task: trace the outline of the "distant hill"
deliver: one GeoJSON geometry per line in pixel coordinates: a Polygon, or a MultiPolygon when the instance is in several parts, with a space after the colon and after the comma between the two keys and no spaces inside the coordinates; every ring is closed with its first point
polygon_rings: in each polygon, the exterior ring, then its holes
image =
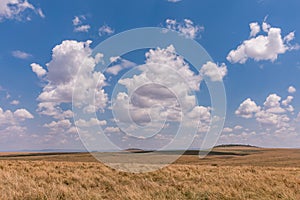
{"type": "Polygon", "coordinates": [[[34,150],[22,149],[24,150],[19,150],[15,152],[35,152],[40,153],[38,152],[45,153],[43,152],[47,153],[52,152],[50,153],[54,152],[52,153],[57,152],[55,153],[59,152],[63,153],[68,152],[88,152],[87,150],[81,149],[42,149],[34,150]]]}
{"type": "Polygon", "coordinates": [[[223,147],[246,147],[259,148],[259,147],[251,145],[239,144],[220,144],[222,145],[218,145],[214,146],[214,148],[223,147]]]}
{"type": "MultiPolygon", "coordinates": [[[[255,148],[261,148],[256,146],[251,145],[239,144],[220,144],[222,145],[217,145],[212,148],[224,147],[223,148],[229,147],[227,148],[232,147],[246,147],[250,148],[248,147],[255,148]]],[[[144,153],[153,152],[157,150],[146,150],[138,148],[129,148],[124,150],[125,152],[138,153],[144,153]]],[[[199,152],[199,149],[189,149],[187,150],[174,150],[172,151],[177,151],[194,152],[199,152]]],[[[170,149],[169,151],[171,151],[170,149]]]]}
{"type": "Polygon", "coordinates": [[[145,153],[154,152],[150,150],[145,150],[137,148],[129,148],[124,150],[125,152],[138,153],[145,153]]]}

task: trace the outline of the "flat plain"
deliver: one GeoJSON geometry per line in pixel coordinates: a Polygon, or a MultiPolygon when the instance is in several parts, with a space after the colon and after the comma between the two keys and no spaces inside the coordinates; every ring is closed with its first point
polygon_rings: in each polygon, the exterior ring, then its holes
{"type": "Polygon", "coordinates": [[[133,173],[123,172],[110,168],[99,162],[88,153],[24,153],[20,152],[10,153],[0,153],[0,199],[6,200],[15,199],[90,199],[141,199],[145,200],[160,199],[264,199],[300,199],[300,149],[273,149],[238,146],[214,148],[212,152],[204,158],[200,159],[197,151],[188,151],[174,163],[157,171],[145,173],[133,173]]]}

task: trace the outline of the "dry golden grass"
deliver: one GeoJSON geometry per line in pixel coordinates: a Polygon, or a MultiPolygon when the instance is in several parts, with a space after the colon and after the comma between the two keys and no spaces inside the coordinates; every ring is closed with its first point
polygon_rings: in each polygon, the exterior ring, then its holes
{"type": "Polygon", "coordinates": [[[107,167],[100,163],[87,159],[87,154],[74,154],[72,159],[76,162],[71,161],[71,155],[61,155],[64,159],[69,158],[68,161],[57,161],[59,156],[44,157],[40,156],[38,160],[27,160],[34,157],[11,160],[0,160],[0,199],[6,200],[15,199],[110,199],[141,199],[145,200],[160,199],[269,199],[300,199],[300,170],[298,157],[299,151],[294,152],[291,161],[287,165],[280,164],[276,165],[276,162],[266,156],[272,154],[278,160],[277,164],[283,162],[278,158],[285,153],[280,154],[283,150],[272,151],[260,149],[260,153],[254,152],[246,156],[210,156],[203,160],[197,159],[197,156],[183,156],[178,162],[160,170],[150,173],[134,174],[117,171],[107,167]],[[255,164],[256,161],[264,159],[276,167],[265,164],[255,164]],[[89,162],[79,162],[76,157],[85,157],[89,162]],[[298,160],[298,166],[293,165],[298,160]],[[242,163],[239,167],[238,162],[242,163]],[[248,162],[246,162],[248,156],[248,162]]]}

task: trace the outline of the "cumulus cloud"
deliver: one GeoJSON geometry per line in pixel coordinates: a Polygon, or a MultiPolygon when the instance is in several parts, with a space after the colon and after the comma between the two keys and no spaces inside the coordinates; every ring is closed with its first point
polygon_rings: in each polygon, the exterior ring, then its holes
{"type": "MultiPolygon", "coordinates": [[[[196,99],[191,91],[199,91],[202,78],[201,74],[195,74],[181,56],[177,55],[175,47],[171,45],[166,48],[160,49],[162,48],[151,49],[145,54],[146,58],[145,64],[139,66],[133,69],[138,71],[133,77],[125,77],[119,80],[119,84],[124,86],[128,90],[125,92],[119,92],[113,102],[112,109],[118,113],[116,121],[127,123],[132,121],[139,125],[147,125],[151,123],[147,128],[156,130],[158,122],[179,122],[182,120],[183,114],[190,119],[191,122],[198,121],[200,120],[204,124],[201,124],[201,130],[207,130],[210,120],[210,108],[196,105],[196,99]],[[142,85],[142,87],[135,88],[140,85],[142,85]]],[[[135,128],[139,131],[138,127],[135,128]]]]}
{"type": "Polygon", "coordinates": [[[290,120],[289,119],[286,115],[282,115],[274,113],[264,110],[262,110],[256,114],[256,120],[261,123],[263,124],[276,125],[280,126],[279,125],[279,124],[282,120],[286,122],[290,120]]]}
{"type": "Polygon", "coordinates": [[[105,25],[101,26],[98,30],[98,32],[99,36],[110,35],[114,33],[114,29],[107,25],[105,25]]]}
{"type": "Polygon", "coordinates": [[[14,100],[9,103],[12,105],[18,105],[20,102],[18,100],[14,100]]]}
{"type": "Polygon", "coordinates": [[[74,28],[74,32],[88,32],[91,27],[91,26],[87,24],[83,24],[83,21],[87,20],[85,19],[87,18],[83,15],[78,15],[80,16],[75,16],[72,21],[74,28]]]}
{"type": "MultiPolygon", "coordinates": [[[[102,109],[106,106],[107,96],[102,87],[106,84],[104,75],[99,72],[94,72],[94,69],[97,63],[101,62],[103,55],[98,53],[95,57],[91,56],[92,49],[89,47],[92,41],[81,42],[70,40],[66,40],[52,49],[52,60],[46,64],[47,70],[46,75],[44,72],[40,73],[35,70],[38,76],[45,76],[44,80],[46,84],[43,88],[42,92],[37,99],[39,102],[37,111],[42,114],[51,116],[58,119],[73,117],[71,111],[67,110],[63,110],[60,106],[61,104],[70,103],[72,102],[72,98],[73,90],[75,86],[75,81],[82,83],[79,88],[82,92],[74,96],[73,97],[74,101],[77,102],[75,106],[86,108],[87,111],[91,110],[89,103],[91,99],[95,98],[96,102],[94,110],[102,109]],[[95,87],[95,90],[90,89],[95,87]]],[[[32,65],[37,69],[42,69],[36,65],[32,65]]]]}
{"type": "Polygon", "coordinates": [[[30,10],[36,13],[41,17],[43,18],[45,17],[41,9],[40,8],[36,8],[26,0],[1,0],[0,3],[0,21],[2,21],[6,19],[11,19],[22,20],[23,18],[29,20],[30,20],[30,17],[28,16],[24,18],[23,16],[22,16],[25,10],[30,10]]]}
{"type": "Polygon", "coordinates": [[[262,24],[262,30],[267,33],[271,27],[271,25],[266,22],[265,20],[262,24]]]}
{"type": "Polygon", "coordinates": [[[39,78],[45,76],[47,72],[44,68],[43,70],[43,67],[38,64],[34,63],[33,63],[29,66],[31,66],[32,70],[39,78]]]}
{"type": "Polygon", "coordinates": [[[72,123],[67,119],[61,119],[63,120],[55,121],[50,122],[52,123],[44,124],[44,127],[50,129],[51,133],[56,134],[67,132],[71,127],[72,129],[72,123]]]}
{"type": "Polygon", "coordinates": [[[32,119],[34,118],[32,114],[28,111],[25,109],[18,109],[14,112],[14,116],[18,119],[22,121],[26,119],[32,119]]]}
{"type": "Polygon", "coordinates": [[[190,119],[194,119],[199,120],[203,122],[207,122],[210,121],[211,117],[210,109],[211,110],[209,107],[199,106],[195,106],[192,111],[188,113],[188,115],[190,119]]]}
{"type": "Polygon", "coordinates": [[[25,109],[18,109],[15,111],[7,110],[3,110],[0,106],[0,136],[6,135],[9,134],[24,134],[27,128],[21,123],[24,121],[28,119],[33,119],[34,117],[30,112],[25,109]]]}
{"type": "Polygon", "coordinates": [[[229,133],[233,131],[233,129],[228,127],[224,127],[226,128],[223,128],[223,132],[225,133],[229,133]]]}
{"type": "Polygon", "coordinates": [[[227,74],[227,67],[223,62],[219,67],[218,65],[210,61],[205,64],[204,64],[200,70],[200,73],[204,76],[210,77],[211,81],[222,81],[223,79],[227,74]]]}
{"type": "Polygon", "coordinates": [[[197,75],[189,69],[189,65],[186,63],[182,57],[177,55],[174,46],[170,45],[170,46],[164,49],[158,48],[154,50],[153,49],[149,50],[146,54],[146,64],[141,66],[140,65],[140,70],[145,73],[139,76],[136,76],[132,79],[123,79],[118,82],[126,86],[126,87],[130,87],[134,86],[136,82],[144,81],[145,83],[149,82],[163,82],[175,91],[181,90],[181,88],[185,90],[187,86],[194,90],[199,90],[200,84],[203,78],[199,75],[197,75]],[[178,78],[179,80],[181,76],[186,82],[185,87],[179,85],[182,83],[178,83],[178,78]],[[174,73],[177,73],[177,77],[167,76],[174,73]],[[134,84],[131,86],[129,85],[134,84]]]}
{"type": "Polygon", "coordinates": [[[166,27],[167,29],[176,31],[187,38],[195,39],[196,37],[200,36],[200,32],[202,32],[204,31],[204,27],[203,26],[195,25],[194,24],[192,20],[188,19],[184,19],[184,21],[182,22],[177,22],[176,20],[172,19],[168,19],[164,22],[166,23],[166,27]]]}
{"type": "Polygon", "coordinates": [[[294,97],[293,96],[289,96],[284,100],[282,101],[282,105],[287,106],[291,103],[294,97]]]}
{"type": "Polygon", "coordinates": [[[0,125],[6,124],[10,125],[14,125],[18,123],[16,122],[24,121],[26,119],[33,119],[34,117],[30,112],[25,109],[17,109],[17,110],[13,112],[10,110],[8,110],[4,111],[0,106],[0,125]]]}
{"type": "Polygon", "coordinates": [[[27,120],[22,117],[17,117],[20,113],[20,111],[18,111],[15,115],[15,112],[11,110],[3,110],[0,106],[0,141],[2,149],[3,150],[8,150],[5,148],[7,144],[12,145],[13,145],[11,141],[16,142],[21,139],[23,144],[24,140],[22,137],[26,134],[27,137],[27,127],[24,121],[27,120]],[[17,140],[15,139],[18,138],[17,140]]]}
{"type": "Polygon", "coordinates": [[[17,50],[12,52],[12,56],[13,56],[20,59],[27,59],[31,57],[32,57],[32,55],[28,53],[21,51],[17,50]]]}
{"type": "Polygon", "coordinates": [[[237,124],[234,128],[234,130],[242,130],[244,128],[242,126],[238,125],[237,124]]]}
{"type": "Polygon", "coordinates": [[[250,33],[250,37],[255,37],[260,31],[260,27],[258,23],[256,22],[251,23],[249,24],[251,32],[250,33]]]}
{"type": "Polygon", "coordinates": [[[292,94],[296,92],[296,88],[292,86],[289,86],[288,91],[291,95],[292,94]]]}
{"type": "Polygon", "coordinates": [[[89,26],[91,25],[82,25],[74,28],[74,32],[88,32],[91,27],[89,26]]]}
{"type": "Polygon", "coordinates": [[[293,113],[294,109],[292,105],[290,105],[293,99],[293,97],[292,96],[288,96],[285,100],[281,101],[282,98],[279,95],[275,94],[270,94],[266,99],[262,107],[257,106],[255,102],[248,99],[241,104],[239,108],[236,112],[236,114],[241,116],[245,118],[250,118],[254,117],[258,123],[265,125],[272,125],[278,128],[288,127],[289,125],[288,123],[290,120],[288,113],[293,113]],[[244,112],[242,111],[245,110],[244,112]]]}
{"type": "Polygon", "coordinates": [[[247,99],[243,102],[241,103],[239,107],[235,112],[235,114],[245,118],[249,118],[253,117],[253,114],[258,112],[260,111],[260,107],[256,105],[256,103],[249,98],[247,99]]]}
{"type": "Polygon", "coordinates": [[[280,103],[281,99],[281,97],[276,94],[270,94],[266,99],[265,103],[264,101],[264,106],[266,110],[270,113],[284,113],[285,111],[286,110],[282,108],[280,103]]]}
{"type": "Polygon", "coordinates": [[[191,122],[192,123],[199,123],[198,132],[201,133],[205,133],[209,130],[210,126],[211,118],[211,108],[209,107],[199,106],[195,106],[192,110],[191,112],[187,113],[187,116],[191,122]]]}
{"type": "Polygon", "coordinates": [[[75,16],[73,20],[72,21],[72,22],[74,26],[78,26],[78,25],[82,24],[82,20],[85,20],[86,19],[84,15],[80,15],[82,16],[75,16]]]}
{"type": "Polygon", "coordinates": [[[81,127],[85,127],[100,126],[104,126],[108,123],[107,122],[106,120],[99,120],[96,118],[91,118],[91,119],[87,121],[83,119],[80,119],[75,122],[76,126],[81,127]]]}
{"type": "Polygon", "coordinates": [[[118,73],[124,69],[132,68],[132,67],[136,66],[136,64],[128,60],[120,58],[121,57],[111,57],[110,59],[111,61],[114,65],[106,69],[106,72],[113,75],[117,75],[118,73]]]}
{"type": "Polygon", "coordinates": [[[284,37],[284,41],[289,42],[293,40],[294,40],[295,36],[295,32],[290,32],[289,34],[284,37]]]}
{"type": "Polygon", "coordinates": [[[120,129],[118,127],[114,127],[108,126],[110,127],[106,127],[104,130],[105,133],[116,133],[120,132],[120,129]]]}
{"type": "Polygon", "coordinates": [[[264,106],[268,107],[269,108],[276,107],[280,106],[280,103],[281,97],[280,97],[276,94],[270,94],[266,99],[265,103],[264,101],[264,106]]]}
{"type": "Polygon", "coordinates": [[[287,51],[298,49],[298,45],[291,45],[290,43],[294,38],[294,32],[289,33],[286,37],[282,36],[282,30],[279,28],[272,27],[265,22],[262,25],[262,29],[266,34],[257,35],[260,31],[259,25],[255,22],[250,24],[250,28],[251,30],[250,34],[251,38],[246,40],[234,50],[230,51],[226,59],[232,63],[239,63],[243,64],[250,58],[256,61],[267,60],[274,62],[278,57],[278,55],[283,54],[287,51]]]}
{"type": "Polygon", "coordinates": [[[294,110],[294,107],[292,105],[288,105],[287,108],[285,108],[287,111],[293,114],[294,110]]]}

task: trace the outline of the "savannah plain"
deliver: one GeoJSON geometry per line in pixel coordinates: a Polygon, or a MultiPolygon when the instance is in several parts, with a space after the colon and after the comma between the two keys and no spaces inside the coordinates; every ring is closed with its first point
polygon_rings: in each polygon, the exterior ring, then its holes
{"type": "Polygon", "coordinates": [[[174,163],[158,171],[147,173],[132,173],[122,172],[108,167],[97,161],[87,153],[0,153],[0,200],[41,200],[72,199],[76,200],[83,199],[108,199],[112,200],[125,199],[131,200],[140,199],[146,200],[159,199],[211,199],[216,200],[229,199],[245,199],[270,200],[277,199],[300,200],[300,149],[269,149],[240,146],[231,146],[227,147],[217,147],[205,158],[199,159],[197,152],[191,151],[182,156],[174,163]]]}

